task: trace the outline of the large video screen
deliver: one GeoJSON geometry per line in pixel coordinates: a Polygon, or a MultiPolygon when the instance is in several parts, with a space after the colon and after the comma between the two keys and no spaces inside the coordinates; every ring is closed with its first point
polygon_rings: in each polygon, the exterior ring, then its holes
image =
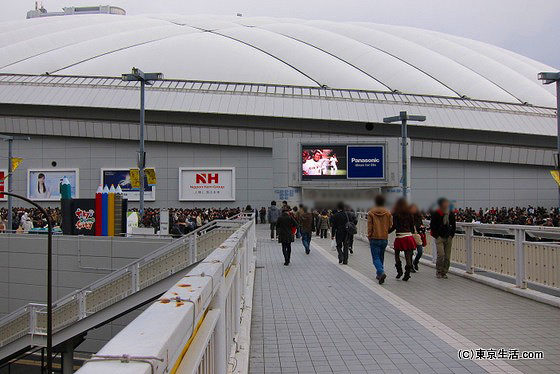
{"type": "Polygon", "coordinates": [[[347,175],[347,157],[345,145],[333,145],[323,144],[321,145],[302,145],[302,180],[319,180],[346,179],[347,175]]]}

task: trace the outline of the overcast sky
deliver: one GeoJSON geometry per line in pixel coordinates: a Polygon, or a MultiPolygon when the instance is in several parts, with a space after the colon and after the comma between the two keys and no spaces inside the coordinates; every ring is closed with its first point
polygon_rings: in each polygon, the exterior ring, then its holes
{"type": "MultiPolygon", "coordinates": [[[[560,69],[560,23],[557,18],[560,13],[560,0],[303,0],[104,0],[43,0],[43,5],[50,11],[59,11],[63,6],[109,4],[124,7],[128,14],[163,13],[196,14],[223,14],[234,15],[238,13],[248,16],[294,17],[308,19],[324,19],[340,21],[364,21],[412,26],[439,31],[483,41],[503,47],[560,69]]],[[[0,21],[25,19],[26,11],[34,8],[34,0],[0,0],[1,6],[0,21]]]]}

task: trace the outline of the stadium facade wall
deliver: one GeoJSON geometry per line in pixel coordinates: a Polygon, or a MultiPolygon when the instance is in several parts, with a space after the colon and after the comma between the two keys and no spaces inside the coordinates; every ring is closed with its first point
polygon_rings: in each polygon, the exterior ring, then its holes
{"type": "MultiPolygon", "coordinates": [[[[427,207],[440,196],[446,196],[455,201],[458,207],[520,206],[539,205],[550,207],[556,205],[557,187],[549,173],[547,149],[526,149],[515,147],[463,144],[452,145],[430,141],[411,140],[411,182],[413,199],[423,207],[427,207]]],[[[146,203],[152,207],[227,207],[251,205],[258,208],[269,205],[271,199],[277,198],[274,192],[272,152],[271,147],[237,146],[167,142],[148,142],[146,147],[148,154],[148,166],[156,168],[158,183],[156,190],[156,201],[146,203]],[[180,167],[236,167],[236,202],[184,202],[178,200],[178,171],[180,167]]],[[[27,177],[26,169],[38,168],[51,169],[53,160],[57,163],[57,168],[80,168],[80,198],[93,197],[101,177],[100,168],[129,168],[135,165],[137,142],[128,140],[102,139],[79,137],[42,136],[32,135],[32,141],[14,142],[14,156],[24,158],[24,162],[13,176],[15,192],[26,195],[27,177]]],[[[1,153],[0,168],[7,168],[5,156],[1,153]]],[[[292,137],[300,134],[278,133],[277,137],[283,136],[292,137]]],[[[15,201],[14,206],[25,206],[15,201]]],[[[345,137],[336,137],[340,141],[344,141],[345,137]]],[[[0,206],[6,206],[6,202],[0,202],[0,206]]],[[[51,202],[44,205],[57,206],[51,202]]],[[[138,203],[130,202],[132,208],[138,203]]]]}

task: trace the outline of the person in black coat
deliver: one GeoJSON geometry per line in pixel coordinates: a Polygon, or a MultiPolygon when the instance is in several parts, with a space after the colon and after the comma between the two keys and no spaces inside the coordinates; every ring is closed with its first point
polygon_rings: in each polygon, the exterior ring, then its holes
{"type": "Polygon", "coordinates": [[[286,266],[290,264],[291,250],[291,243],[294,242],[294,228],[297,228],[298,225],[295,219],[289,214],[290,210],[288,206],[288,208],[283,208],[280,217],[278,217],[276,224],[276,228],[279,244],[280,242],[282,246],[282,250],[285,260],[284,265],[286,266]]]}
{"type": "Polygon", "coordinates": [[[346,225],[350,220],[349,217],[344,208],[345,208],[343,203],[338,203],[338,210],[331,218],[331,222],[333,234],[333,239],[336,239],[336,247],[338,254],[339,264],[348,264],[348,245],[346,225]]]}
{"type": "Polygon", "coordinates": [[[448,278],[447,273],[450,265],[450,261],[453,237],[454,237],[456,230],[456,221],[454,212],[450,208],[450,204],[448,200],[444,198],[440,198],[438,201],[438,208],[431,216],[431,221],[430,226],[431,234],[436,240],[437,255],[436,266],[436,277],[446,279],[448,278]]]}

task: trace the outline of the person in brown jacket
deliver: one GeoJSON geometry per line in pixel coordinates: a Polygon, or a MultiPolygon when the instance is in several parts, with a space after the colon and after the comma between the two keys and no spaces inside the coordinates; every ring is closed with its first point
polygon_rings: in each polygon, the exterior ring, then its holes
{"type": "Polygon", "coordinates": [[[384,283],[386,276],[384,269],[384,255],[388,242],[389,231],[392,226],[392,214],[384,207],[386,202],[384,195],[377,195],[375,198],[375,207],[368,212],[368,236],[373,264],[376,269],[376,278],[380,285],[384,283]]]}

